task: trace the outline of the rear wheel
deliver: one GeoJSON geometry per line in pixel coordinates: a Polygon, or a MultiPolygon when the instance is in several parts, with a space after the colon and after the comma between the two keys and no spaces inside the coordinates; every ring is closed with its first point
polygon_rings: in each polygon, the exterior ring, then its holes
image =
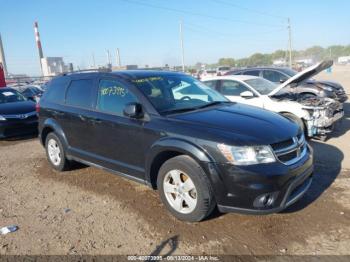
{"type": "Polygon", "coordinates": [[[50,163],[53,168],[59,171],[64,171],[69,169],[70,164],[69,160],[66,159],[65,151],[60,140],[56,134],[52,132],[47,135],[45,142],[46,154],[48,159],[50,163]]]}
{"type": "Polygon", "coordinates": [[[210,182],[202,168],[201,168],[197,162],[188,156],[182,155],[173,158],[165,162],[160,169],[157,181],[157,185],[161,200],[170,212],[177,218],[181,220],[193,222],[202,220],[210,214],[215,206],[215,202],[210,182]]]}

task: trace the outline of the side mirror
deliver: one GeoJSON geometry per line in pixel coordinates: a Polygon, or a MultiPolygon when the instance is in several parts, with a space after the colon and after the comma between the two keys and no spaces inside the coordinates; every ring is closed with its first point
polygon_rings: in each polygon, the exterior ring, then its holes
{"type": "Polygon", "coordinates": [[[36,99],[33,97],[28,97],[27,99],[31,101],[36,102],[36,99]]]}
{"type": "Polygon", "coordinates": [[[250,98],[254,97],[254,94],[250,91],[245,91],[241,93],[240,92],[240,96],[243,98],[250,98]]]}
{"type": "Polygon", "coordinates": [[[137,103],[130,103],[126,105],[123,111],[124,115],[128,117],[138,119],[143,118],[144,114],[143,109],[141,104],[137,103]]]}
{"type": "Polygon", "coordinates": [[[279,83],[283,83],[287,80],[285,79],[281,79],[280,78],[279,83]]]}

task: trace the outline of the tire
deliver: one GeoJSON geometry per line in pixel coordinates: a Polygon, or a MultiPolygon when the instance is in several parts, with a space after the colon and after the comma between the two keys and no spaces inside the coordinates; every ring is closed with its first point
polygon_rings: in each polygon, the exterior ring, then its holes
{"type": "Polygon", "coordinates": [[[69,170],[70,164],[69,160],[67,160],[64,148],[59,138],[55,133],[52,132],[47,135],[45,142],[45,146],[47,158],[51,166],[56,170],[60,171],[64,171],[69,170]]]}
{"type": "Polygon", "coordinates": [[[297,123],[301,129],[304,133],[305,135],[305,125],[302,119],[291,113],[282,113],[283,116],[297,123]]]}
{"type": "Polygon", "coordinates": [[[216,205],[213,192],[210,181],[205,173],[198,163],[190,157],[185,155],[181,155],[167,160],[160,168],[157,179],[157,186],[161,200],[166,207],[174,216],[180,220],[192,222],[200,221],[207,217],[213,210],[216,205]],[[176,185],[178,182],[179,186],[176,185]]]}

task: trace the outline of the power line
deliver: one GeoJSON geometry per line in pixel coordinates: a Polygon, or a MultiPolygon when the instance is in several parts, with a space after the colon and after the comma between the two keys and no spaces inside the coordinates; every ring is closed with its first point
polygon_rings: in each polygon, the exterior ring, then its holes
{"type": "Polygon", "coordinates": [[[248,12],[259,14],[264,16],[275,17],[273,18],[283,19],[287,19],[287,17],[285,17],[277,15],[262,11],[258,10],[256,10],[242,6],[236,4],[231,2],[227,2],[222,0],[211,0],[215,2],[223,5],[235,7],[248,12]]]}
{"type": "Polygon", "coordinates": [[[198,30],[202,31],[204,33],[212,33],[216,35],[220,35],[222,36],[236,38],[234,39],[246,37],[249,38],[253,37],[253,38],[257,35],[266,35],[268,34],[281,32],[286,30],[284,28],[282,29],[275,30],[248,34],[233,34],[225,33],[210,29],[206,27],[202,26],[192,23],[187,22],[183,24],[188,28],[189,27],[191,27],[199,32],[198,30]]]}
{"type": "Polygon", "coordinates": [[[168,11],[174,12],[191,15],[194,16],[203,17],[216,20],[221,20],[225,21],[241,23],[250,24],[258,26],[280,27],[282,27],[282,25],[271,24],[259,23],[255,23],[250,21],[234,19],[229,18],[225,17],[215,16],[198,13],[174,8],[157,5],[133,0],[119,0],[126,2],[137,5],[140,5],[152,8],[160,9],[168,11]]]}

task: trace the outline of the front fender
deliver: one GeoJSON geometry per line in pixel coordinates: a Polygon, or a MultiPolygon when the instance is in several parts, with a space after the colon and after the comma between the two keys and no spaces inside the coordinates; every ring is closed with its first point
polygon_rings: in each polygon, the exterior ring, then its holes
{"type": "Polygon", "coordinates": [[[155,142],[147,153],[146,156],[146,161],[145,165],[146,171],[146,180],[151,182],[151,167],[156,157],[165,152],[175,152],[179,154],[185,154],[190,156],[194,159],[199,163],[204,162],[213,162],[213,159],[202,149],[189,141],[177,138],[165,138],[155,142]]]}

